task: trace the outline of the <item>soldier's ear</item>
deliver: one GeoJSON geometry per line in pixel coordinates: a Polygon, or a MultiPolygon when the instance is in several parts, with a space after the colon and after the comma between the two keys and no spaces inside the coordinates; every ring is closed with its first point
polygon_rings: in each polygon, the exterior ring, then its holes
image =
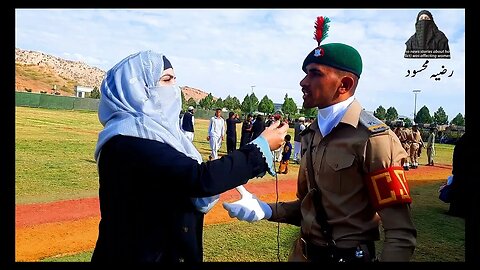
{"type": "Polygon", "coordinates": [[[349,92],[352,88],[353,90],[354,83],[355,83],[354,79],[350,76],[343,76],[341,80],[340,81],[339,92],[343,94],[344,93],[349,92]]]}

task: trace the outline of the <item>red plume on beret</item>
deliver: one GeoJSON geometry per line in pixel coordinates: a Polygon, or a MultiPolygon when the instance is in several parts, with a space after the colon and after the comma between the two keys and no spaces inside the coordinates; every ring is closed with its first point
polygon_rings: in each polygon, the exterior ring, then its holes
{"type": "Polygon", "coordinates": [[[315,21],[315,26],[314,39],[318,42],[318,46],[320,46],[321,41],[323,41],[328,35],[328,31],[329,27],[328,22],[329,24],[330,20],[328,17],[318,16],[316,22],[315,21]]]}

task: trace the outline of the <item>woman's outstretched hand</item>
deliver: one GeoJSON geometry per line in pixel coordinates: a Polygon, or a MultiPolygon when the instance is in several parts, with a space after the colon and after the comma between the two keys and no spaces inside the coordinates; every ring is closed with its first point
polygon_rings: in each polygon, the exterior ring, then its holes
{"type": "Polygon", "coordinates": [[[267,140],[269,144],[270,150],[276,150],[281,147],[286,135],[289,128],[289,127],[288,123],[284,122],[276,121],[273,123],[262,132],[261,135],[262,136],[267,140]]]}

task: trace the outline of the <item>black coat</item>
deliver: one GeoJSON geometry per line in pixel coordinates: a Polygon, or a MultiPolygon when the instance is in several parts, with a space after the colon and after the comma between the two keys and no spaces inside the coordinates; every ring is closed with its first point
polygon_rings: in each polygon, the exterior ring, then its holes
{"type": "Polygon", "coordinates": [[[247,145],[220,159],[199,164],[193,159],[176,150],[167,144],[156,141],[126,136],[114,136],[103,146],[98,163],[100,190],[99,188],[101,218],[98,238],[91,262],[201,262],[203,258],[202,236],[204,214],[196,210],[191,200],[192,197],[204,197],[218,194],[245,183],[251,178],[264,174],[267,169],[267,165],[259,149],[253,144],[247,145]]]}
{"type": "Polygon", "coordinates": [[[264,119],[260,119],[256,118],[258,119],[253,123],[252,128],[252,140],[256,139],[265,129],[266,128],[265,123],[263,120],[264,119]]]}

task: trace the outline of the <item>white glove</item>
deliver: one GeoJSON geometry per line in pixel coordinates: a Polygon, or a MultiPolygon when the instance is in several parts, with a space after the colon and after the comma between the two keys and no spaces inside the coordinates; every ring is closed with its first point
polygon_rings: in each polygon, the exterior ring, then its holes
{"type": "Polygon", "coordinates": [[[192,198],[192,201],[196,207],[199,211],[205,214],[213,208],[213,207],[219,200],[220,195],[218,194],[210,197],[192,198]]]}
{"type": "Polygon", "coordinates": [[[247,191],[242,185],[236,188],[242,196],[240,200],[230,203],[224,202],[223,206],[228,212],[230,217],[235,217],[239,220],[242,220],[250,222],[254,222],[259,220],[266,219],[270,218],[272,214],[272,210],[268,204],[260,200],[254,195],[247,191]]]}

